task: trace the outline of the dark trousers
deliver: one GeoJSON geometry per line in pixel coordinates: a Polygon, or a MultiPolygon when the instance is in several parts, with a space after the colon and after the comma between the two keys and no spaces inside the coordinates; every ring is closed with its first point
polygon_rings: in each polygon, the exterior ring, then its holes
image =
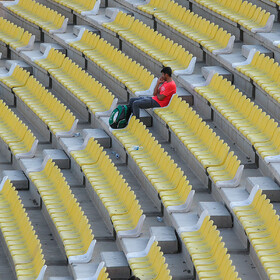
{"type": "Polygon", "coordinates": [[[129,102],[128,106],[132,113],[132,114],[136,116],[136,118],[139,118],[139,113],[140,109],[145,109],[159,107],[161,106],[151,97],[139,97],[137,98],[131,98],[129,101],[129,102]]]}

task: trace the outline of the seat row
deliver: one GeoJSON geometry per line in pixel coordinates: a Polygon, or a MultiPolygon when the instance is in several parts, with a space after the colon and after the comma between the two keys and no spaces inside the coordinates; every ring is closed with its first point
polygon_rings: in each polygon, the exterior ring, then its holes
{"type": "Polygon", "coordinates": [[[221,0],[194,0],[194,1],[207,8],[229,19],[234,22],[235,22],[254,33],[259,32],[270,32],[272,28],[275,17],[265,10],[255,5],[248,1],[239,0],[235,1],[221,0]]]}
{"type": "Polygon", "coordinates": [[[17,158],[29,158],[34,156],[38,145],[38,141],[31,131],[28,128],[14,113],[5,103],[4,101],[0,99],[0,136],[3,141],[7,144],[9,148],[15,156],[17,158]]]}
{"type": "Polygon", "coordinates": [[[63,244],[69,263],[86,263],[91,260],[94,248],[95,242],[88,220],[70,189],[61,171],[47,155],[43,161],[42,165],[37,168],[31,169],[26,171],[27,175],[30,179],[37,189],[49,215],[56,229],[63,244]]]}
{"type": "Polygon", "coordinates": [[[149,181],[157,192],[163,204],[169,213],[174,212],[184,212],[189,211],[194,193],[190,184],[183,172],[174,161],[155,139],[146,127],[139,120],[132,116],[126,128],[113,130],[113,134],[122,144],[126,150],[149,181]],[[136,146],[142,147],[138,149],[133,148],[136,146]]]}
{"type": "Polygon", "coordinates": [[[240,166],[240,162],[234,154],[233,152],[229,152],[230,149],[228,145],[216,135],[213,131],[188,104],[176,95],[173,95],[168,107],[154,109],[154,111],[172,130],[185,146],[194,156],[200,163],[218,188],[225,186],[236,187],[240,182],[243,166],[240,166]]]}
{"type": "Polygon", "coordinates": [[[278,62],[266,55],[262,54],[258,51],[256,51],[250,63],[236,63],[235,68],[240,72],[249,77],[257,84],[275,100],[280,103],[280,67],[278,62]]]}
{"type": "Polygon", "coordinates": [[[168,266],[165,262],[165,258],[162,253],[154,236],[152,236],[144,250],[139,252],[133,252],[126,254],[127,259],[134,275],[139,279],[144,280],[171,280],[170,272],[168,266]]]}
{"type": "Polygon", "coordinates": [[[208,86],[195,87],[195,91],[209,101],[211,105],[227,119],[244,137],[248,139],[255,148],[261,157],[268,163],[280,154],[280,144],[279,140],[280,130],[278,123],[263,111],[233,85],[228,80],[217,74],[214,74],[208,86]]]}
{"type": "Polygon", "coordinates": [[[119,237],[136,237],[140,235],[142,230],[142,227],[145,217],[136,197],[134,193],[125,181],[109,157],[97,141],[91,138],[87,141],[85,140],[84,145],[79,149],[70,151],[70,153],[82,170],[95,192],[98,196],[107,210],[109,214],[115,229],[119,237]]]}
{"type": "Polygon", "coordinates": [[[44,257],[42,253],[41,244],[32,225],[15,188],[7,177],[4,177],[0,186],[0,229],[14,264],[14,268],[18,279],[21,280],[35,280],[33,279],[43,280],[46,268],[44,257]]]}
{"type": "Polygon", "coordinates": [[[48,127],[57,137],[70,137],[74,135],[78,121],[69,109],[68,109],[51,93],[46,89],[28,72],[17,65],[11,66],[13,69],[12,74],[1,78],[0,81],[13,90],[14,94],[24,102],[48,127]]]}
{"type": "Polygon", "coordinates": [[[110,74],[113,77],[118,80],[122,83],[129,89],[133,92],[141,91],[145,91],[149,89],[154,79],[154,75],[153,75],[146,69],[138,63],[130,58],[121,51],[114,47],[109,43],[98,35],[91,32],[87,30],[85,30],[82,36],[81,40],[68,43],[70,46],[80,51],[87,57],[100,67],[110,74]]]}
{"type": "Polygon", "coordinates": [[[18,51],[27,50],[32,50],[34,45],[35,40],[35,36],[28,32],[29,31],[24,31],[24,29],[1,17],[0,18],[0,40],[14,49],[18,51]]]}
{"type": "Polygon", "coordinates": [[[81,1],[75,0],[70,1],[64,0],[52,0],[66,7],[71,9],[76,12],[82,15],[93,14],[97,14],[99,10],[99,8],[101,1],[99,0],[79,0],[81,1]]]}
{"type": "Polygon", "coordinates": [[[217,25],[202,17],[186,9],[186,8],[171,0],[151,0],[147,5],[141,5],[137,6],[138,9],[152,15],[157,19],[179,32],[185,36],[198,43],[214,54],[227,53],[231,53],[234,43],[235,37],[225,30],[217,25]]]}
{"type": "Polygon", "coordinates": [[[196,225],[188,227],[182,227],[177,230],[190,255],[199,279],[202,280],[211,279],[220,280],[224,279],[233,280],[242,280],[238,278],[238,274],[235,270],[235,266],[232,265],[232,261],[230,260],[230,256],[227,252],[227,248],[224,247],[225,243],[223,242],[219,232],[208,214],[205,210],[201,215],[196,225]]]}
{"type": "Polygon", "coordinates": [[[231,202],[231,207],[234,213],[243,227],[249,240],[265,270],[270,279],[280,279],[280,264],[279,260],[280,252],[279,236],[280,232],[280,228],[279,215],[276,215],[276,211],[270,201],[266,196],[258,186],[255,186],[252,190],[248,199],[244,201],[231,202]]]}
{"type": "Polygon", "coordinates": [[[62,15],[51,9],[33,0],[20,0],[13,2],[4,4],[5,7],[17,15],[34,24],[40,27],[50,33],[57,33],[61,32],[62,33],[66,31],[68,19],[62,15]]]}
{"type": "Polygon", "coordinates": [[[191,74],[194,69],[196,58],[181,46],[156,31],[137,19],[120,11],[113,22],[103,23],[104,27],[115,32],[137,48],[150,56],[161,63],[165,66],[169,66],[173,69],[175,74],[191,74]]]}
{"type": "Polygon", "coordinates": [[[41,67],[46,70],[60,83],[71,92],[74,96],[85,104],[94,114],[100,112],[110,112],[110,109],[117,104],[117,99],[114,99],[114,96],[107,88],[97,81],[90,75],[80,67],[63,54],[57,50],[51,48],[46,58],[40,59],[36,59],[34,62],[41,67]]]}

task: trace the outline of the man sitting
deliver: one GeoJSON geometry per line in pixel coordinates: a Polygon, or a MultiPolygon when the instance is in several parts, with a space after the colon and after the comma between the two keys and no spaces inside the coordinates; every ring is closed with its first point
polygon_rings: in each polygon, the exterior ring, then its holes
{"type": "Polygon", "coordinates": [[[171,98],[174,93],[176,93],[176,85],[172,78],[172,71],[170,67],[164,67],[161,71],[162,75],[158,80],[153,93],[153,97],[145,97],[131,98],[128,105],[129,110],[131,110],[132,114],[139,118],[139,113],[140,109],[145,109],[159,107],[164,107],[168,105],[171,98]]]}

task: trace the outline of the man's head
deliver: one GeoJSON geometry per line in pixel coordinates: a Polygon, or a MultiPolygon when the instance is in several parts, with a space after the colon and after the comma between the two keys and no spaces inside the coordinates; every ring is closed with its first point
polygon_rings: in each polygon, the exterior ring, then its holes
{"type": "Polygon", "coordinates": [[[166,82],[172,75],[172,69],[169,67],[165,67],[161,70],[162,76],[162,77],[166,82]]]}

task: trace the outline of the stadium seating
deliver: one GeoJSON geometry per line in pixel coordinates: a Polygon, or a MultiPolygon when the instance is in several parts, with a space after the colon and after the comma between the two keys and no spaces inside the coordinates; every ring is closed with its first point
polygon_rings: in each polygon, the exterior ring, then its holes
{"type": "Polygon", "coordinates": [[[91,137],[88,141],[86,141],[80,150],[72,150],[71,155],[79,165],[95,191],[106,208],[110,216],[117,234],[121,237],[136,237],[140,235],[145,217],[136,197],[134,193],[122,177],[122,176],[98,142],[91,137]]]}
{"type": "Polygon", "coordinates": [[[270,162],[280,154],[280,146],[279,137],[280,129],[277,122],[272,119],[248,98],[244,95],[227,80],[217,74],[214,74],[208,86],[195,87],[195,91],[198,93],[211,103],[211,105],[227,119],[242,135],[250,141],[257,151],[266,162],[270,162]]]}
{"type": "Polygon", "coordinates": [[[138,9],[152,15],[157,19],[189,38],[200,44],[208,50],[214,54],[226,53],[230,53],[232,50],[235,38],[235,37],[222,28],[219,28],[219,26],[192,12],[184,7],[173,1],[169,0],[156,1],[151,0],[147,5],[141,5],[137,6],[138,9]]]}
{"type": "Polygon", "coordinates": [[[14,264],[15,271],[17,276],[17,279],[22,280],[32,279],[43,280],[46,269],[45,261],[43,256],[40,242],[33,228],[17,192],[7,177],[4,177],[0,186],[0,229],[14,264]]]}
{"type": "Polygon", "coordinates": [[[102,280],[110,280],[109,275],[106,271],[105,263],[103,262],[101,262],[98,267],[93,277],[92,277],[93,279],[102,280]]]}
{"type": "Polygon", "coordinates": [[[126,128],[113,130],[114,135],[123,145],[129,154],[131,156],[150,182],[158,192],[163,204],[169,212],[184,212],[189,211],[194,193],[191,186],[184,175],[182,170],[178,167],[167,153],[149,132],[141,122],[133,116],[130,120],[126,128]],[[141,149],[135,150],[134,145],[141,147],[141,149]]]}
{"type": "Polygon", "coordinates": [[[168,266],[165,262],[165,258],[164,258],[157,241],[155,241],[155,237],[153,235],[149,241],[146,247],[143,251],[137,252],[132,252],[127,254],[126,256],[133,273],[136,277],[142,280],[170,280],[173,278],[169,274],[168,266]]]}
{"type": "Polygon", "coordinates": [[[256,51],[250,63],[235,63],[234,65],[237,70],[245,75],[249,77],[274,99],[280,103],[280,92],[279,88],[280,84],[280,70],[279,63],[274,61],[274,59],[269,57],[262,54],[258,51],[256,51]]]}
{"type": "Polygon", "coordinates": [[[61,52],[53,48],[49,49],[48,48],[48,53],[45,54],[41,57],[37,57],[33,58],[33,61],[38,65],[44,69],[48,71],[52,69],[57,69],[61,67],[64,60],[66,56],[61,52]]]}
{"type": "Polygon", "coordinates": [[[4,4],[5,7],[17,15],[34,24],[40,27],[50,33],[63,33],[66,31],[68,19],[63,16],[55,11],[33,0],[19,0],[19,1],[7,3],[4,4]]]}
{"type": "Polygon", "coordinates": [[[28,72],[17,65],[13,65],[9,74],[0,78],[0,81],[7,85],[8,87],[12,88],[17,97],[21,99],[49,128],[57,137],[71,137],[75,132],[78,121],[69,109],[68,109],[56,98],[47,90],[28,72]]]}
{"type": "Polygon", "coordinates": [[[97,81],[79,66],[71,61],[70,59],[60,52],[52,48],[49,52],[47,57],[43,59],[36,59],[35,63],[46,70],[60,83],[66,88],[75,96],[80,100],[94,113],[98,113],[103,112],[103,116],[105,112],[110,113],[115,107],[117,103],[117,99],[114,99],[114,95],[110,92],[109,92],[107,88],[97,81]]]}
{"type": "Polygon", "coordinates": [[[38,141],[33,134],[28,128],[9,108],[0,98],[0,136],[3,141],[7,144],[9,148],[15,156],[17,158],[30,158],[34,156],[38,145],[38,141]]]}
{"type": "Polygon", "coordinates": [[[19,51],[26,50],[32,50],[34,46],[35,38],[35,36],[30,33],[22,28],[17,26],[11,22],[7,20],[2,17],[0,17],[0,40],[10,46],[14,49],[19,51]]]}
{"type": "Polygon", "coordinates": [[[74,48],[78,50],[83,52],[83,54],[105,71],[125,85],[129,89],[133,92],[140,91],[145,91],[149,89],[155,77],[146,69],[138,63],[127,56],[98,35],[88,31],[86,29],[80,41],[70,42],[69,45],[74,48]]]}
{"type": "Polygon", "coordinates": [[[236,22],[245,28],[253,32],[270,32],[272,28],[275,16],[266,11],[260,7],[252,4],[251,2],[239,0],[234,2],[225,0],[194,0],[194,1],[207,8],[229,19],[234,22],[236,22]]]}
{"type": "Polygon", "coordinates": [[[68,260],[69,263],[86,263],[91,260],[95,242],[88,220],[81,209],[77,200],[72,193],[64,177],[60,170],[50,158],[46,156],[41,166],[33,169],[27,170],[28,176],[36,187],[39,193],[53,223],[63,243],[68,260]]]}
{"type": "Polygon", "coordinates": [[[236,187],[240,182],[243,168],[236,156],[233,156],[233,152],[229,152],[229,146],[206,125],[195,111],[189,107],[189,104],[184,101],[175,94],[167,107],[154,109],[154,112],[161,117],[174,132],[186,147],[202,165],[207,172],[218,187],[227,186],[236,187]]]}
{"type": "Polygon", "coordinates": [[[216,226],[215,227],[206,210],[201,215],[199,220],[196,225],[187,227],[182,227],[177,230],[192,259],[194,265],[199,279],[211,279],[220,280],[224,279],[233,280],[242,280],[238,278],[238,274],[235,270],[235,266],[233,266],[226,248],[224,246],[224,242],[221,242],[222,238],[216,226]]]}
{"type": "Polygon", "coordinates": [[[64,6],[69,8],[78,13],[82,15],[93,14],[97,14],[99,10],[99,8],[101,1],[99,0],[81,0],[83,1],[74,0],[70,1],[66,0],[52,0],[64,6]]]}
{"type": "Polygon", "coordinates": [[[248,199],[244,201],[232,202],[231,206],[236,216],[242,225],[260,261],[264,267],[270,279],[279,279],[280,275],[279,268],[280,268],[279,259],[280,250],[279,249],[279,238],[280,228],[279,215],[276,215],[276,211],[268,198],[266,200],[266,195],[262,194],[262,190],[256,185],[252,190],[248,199]]]}
{"type": "Polygon", "coordinates": [[[164,65],[171,67],[174,71],[175,75],[184,74],[190,74],[193,72],[196,60],[196,58],[181,46],[149,27],[142,22],[135,18],[120,11],[113,22],[103,23],[104,27],[115,32],[136,47],[164,65]]]}

